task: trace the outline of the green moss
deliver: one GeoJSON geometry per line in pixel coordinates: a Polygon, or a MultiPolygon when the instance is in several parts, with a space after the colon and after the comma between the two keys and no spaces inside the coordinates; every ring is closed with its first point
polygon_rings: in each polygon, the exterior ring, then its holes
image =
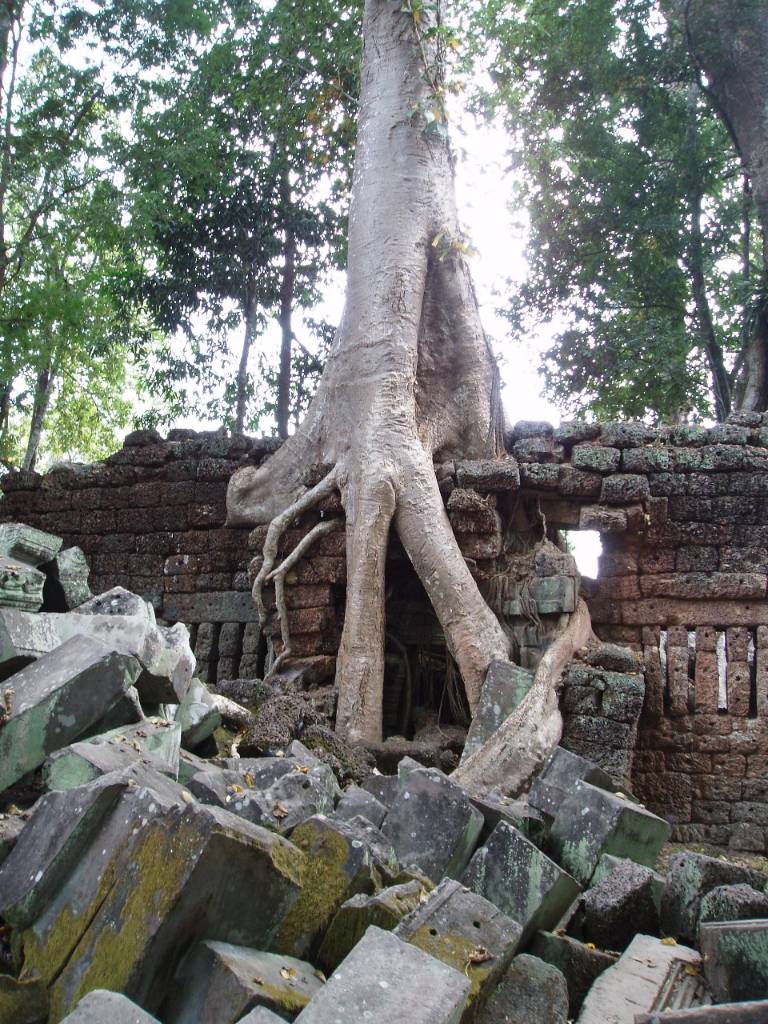
{"type": "Polygon", "coordinates": [[[0,974],[0,1022],[11,1024],[43,1024],[48,1015],[48,995],[44,984],[40,979],[18,980],[0,974]]]}
{"type": "Polygon", "coordinates": [[[497,974],[499,965],[494,956],[482,961],[483,951],[469,940],[461,936],[448,933],[431,934],[434,930],[426,923],[408,938],[408,942],[463,974],[470,980],[471,987],[467,997],[467,1005],[471,1005],[478,997],[483,990],[489,978],[497,974]]]}
{"type": "Polygon", "coordinates": [[[305,855],[300,878],[301,893],[284,921],[277,938],[276,947],[278,951],[302,958],[327,928],[337,908],[347,897],[350,881],[346,868],[349,857],[349,848],[346,838],[329,828],[320,828],[308,821],[293,832],[291,840],[305,855]]]}

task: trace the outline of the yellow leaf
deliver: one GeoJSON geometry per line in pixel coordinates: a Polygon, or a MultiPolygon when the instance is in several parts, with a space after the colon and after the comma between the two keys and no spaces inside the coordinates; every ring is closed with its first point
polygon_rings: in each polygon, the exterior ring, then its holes
{"type": "Polygon", "coordinates": [[[285,979],[290,979],[295,978],[297,973],[294,968],[289,968],[283,967],[280,971],[281,976],[285,979]]]}
{"type": "Polygon", "coordinates": [[[676,939],[670,937],[666,937],[660,940],[662,944],[668,946],[674,946],[678,944],[676,939]]]}

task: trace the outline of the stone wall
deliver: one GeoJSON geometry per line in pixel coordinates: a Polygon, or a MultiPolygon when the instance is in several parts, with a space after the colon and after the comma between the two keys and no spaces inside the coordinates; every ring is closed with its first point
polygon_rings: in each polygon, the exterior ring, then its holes
{"type": "MultiPolygon", "coordinates": [[[[518,424],[506,437],[510,458],[503,463],[440,464],[438,477],[460,545],[482,588],[495,586],[512,537],[579,529],[599,530],[603,547],[598,580],[581,585],[600,637],[631,646],[646,662],[646,692],[632,779],[635,794],[674,823],[675,838],[765,849],[768,823],[768,421],[747,413],[711,430],[696,426],[648,427],[641,424],[518,424]]],[[[248,564],[263,542],[264,531],[224,528],[226,482],[236,465],[263,460],[275,443],[174,431],[165,441],[151,431],[131,435],[122,450],[96,466],[59,468],[44,475],[12,474],[4,478],[0,519],[19,520],[64,536],[65,544],[82,546],[92,567],[92,588],[97,591],[119,584],[149,596],[162,619],[188,623],[204,679],[260,675],[269,642],[279,650],[279,638],[261,635],[251,606],[248,564]]],[[[332,671],[343,611],[345,567],[342,531],[325,538],[289,575],[287,593],[294,653],[317,658],[325,676],[332,671]]],[[[566,566],[537,565],[536,599],[554,618],[574,601],[566,566]]],[[[521,620],[518,643],[521,662],[535,665],[536,648],[521,620]]],[[[288,552],[318,519],[318,510],[286,535],[283,549],[288,552]]],[[[504,610],[514,615],[522,597],[512,589],[502,596],[504,610]]],[[[407,562],[395,544],[390,555],[392,572],[407,572],[407,562]]],[[[328,502],[321,514],[341,516],[338,503],[328,502]]]]}

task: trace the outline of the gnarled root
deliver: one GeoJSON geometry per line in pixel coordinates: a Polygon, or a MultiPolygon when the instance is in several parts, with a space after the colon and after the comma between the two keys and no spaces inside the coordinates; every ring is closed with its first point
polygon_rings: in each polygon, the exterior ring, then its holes
{"type": "Polygon", "coordinates": [[[452,776],[468,792],[478,797],[493,791],[509,796],[517,796],[524,792],[562,736],[563,723],[558,704],[557,686],[563,671],[576,652],[586,645],[593,637],[589,612],[584,601],[580,600],[563,633],[552,643],[543,656],[536,672],[533,685],[522,702],[483,746],[472,755],[452,776]]]}

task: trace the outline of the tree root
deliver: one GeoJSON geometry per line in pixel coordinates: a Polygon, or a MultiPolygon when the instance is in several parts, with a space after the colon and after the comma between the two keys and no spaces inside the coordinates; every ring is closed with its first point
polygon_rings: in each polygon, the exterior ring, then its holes
{"type": "Polygon", "coordinates": [[[473,754],[452,776],[470,794],[481,797],[494,790],[506,796],[517,796],[524,792],[562,736],[563,723],[558,704],[557,686],[563,671],[576,652],[586,645],[593,637],[589,612],[584,601],[580,600],[563,633],[547,649],[540,662],[531,689],[521,703],[482,747],[473,754]]]}
{"type": "MultiPolygon", "coordinates": [[[[313,507],[333,492],[337,485],[338,473],[335,467],[321,481],[271,520],[268,529],[263,551],[263,562],[252,587],[252,594],[262,627],[267,619],[267,612],[263,599],[263,588],[269,577],[273,574],[280,539],[295,518],[313,507]]],[[[317,537],[314,530],[300,543],[304,544],[311,536],[314,541],[317,537]]],[[[307,550],[308,544],[302,550],[307,550]]]]}
{"type": "Polygon", "coordinates": [[[291,646],[288,616],[288,611],[285,599],[285,577],[290,570],[320,538],[338,530],[342,524],[339,519],[318,523],[300,542],[297,546],[285,559],[278,568],[273,570],[266,578],[266,582],[274,582],[277,613],[280,624],[283,650],[274,663],[269,674],[276,674],[291,655],[291,646]]]}

